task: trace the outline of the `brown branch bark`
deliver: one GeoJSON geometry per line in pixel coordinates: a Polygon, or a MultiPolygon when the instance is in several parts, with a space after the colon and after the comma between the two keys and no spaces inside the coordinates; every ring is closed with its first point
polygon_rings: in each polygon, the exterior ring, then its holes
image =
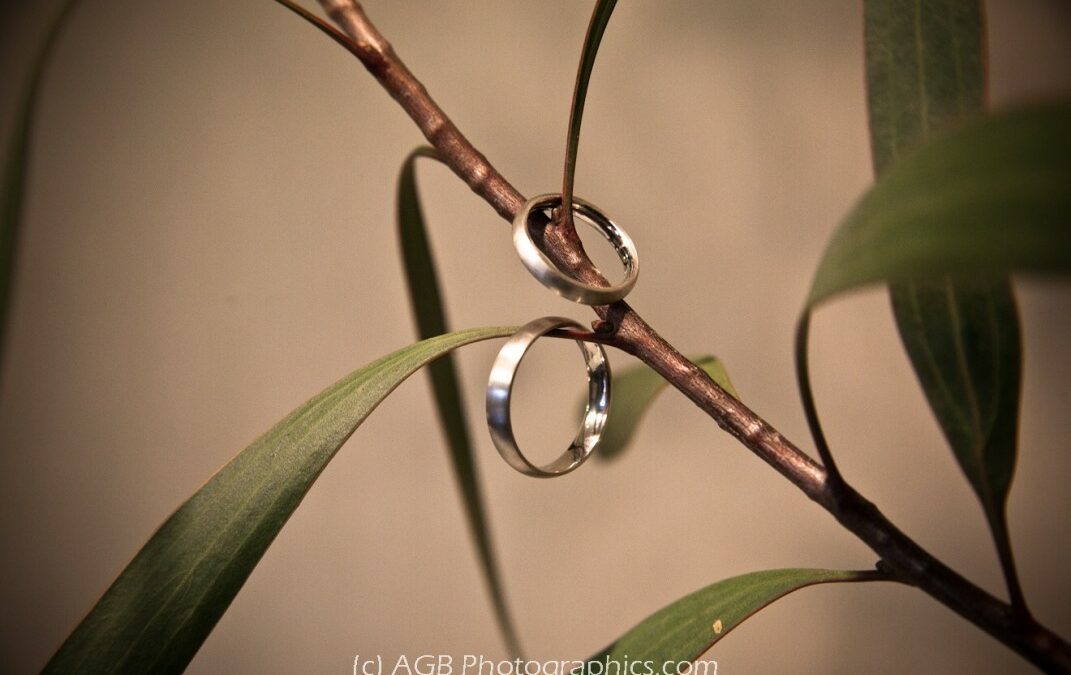
{"type": "MultiPolygon", "coordinates": [[[[984,591],[935,558],[892,524],[874,505],[843,480],[831,480],[826,470],[740,401],[731,396],[650,327],[625,301],[594,309],[601,319],[598,323],[599,341],[624,350],[649,365],[715,420],[717,424],[788,479],[881,557],[879,567],[893,579],[916,586],[1047,672],[1071,673],[1071,645],[1054,633],[984,591]]],[[[526,200],[458,130],[367,17],[357,0],[319,0],[326,12],[353,42],[350,49],[411,117],[450,168],[509,222],[526,200]]],[[[608,285],[590,262],[574,230],[568,225],[549,224],[544,230],[542,246],[561,269],[589,284],[608,285]]]]}

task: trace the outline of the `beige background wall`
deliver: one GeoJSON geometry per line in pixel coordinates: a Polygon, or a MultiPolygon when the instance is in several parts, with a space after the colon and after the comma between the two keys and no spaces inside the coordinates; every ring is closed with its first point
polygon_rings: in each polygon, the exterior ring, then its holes
{"type": "MultiPolygon", "coordinates": [[[[234,453],[302,401],[348,371],[413,340],[392,223],[394,180],[402,157],[422,139],[411,123],[347,53],[268,0],[165,2],[88,0],[67,27],[43,90],[0,407],[0,672],[35,672],[162,519],[234,453]]],[[[683,351],[719,353],[747,401],[798,443],[810,448],[791,370],[791,330],[823,242],[871,179],[866,135],[859,2],[621,2],[599,56],[585,120],[577,190],[627,225],[644,256],[633,305],[683,351]]],[[[757,569],[790,566],[870,567],[874,555],[676,394],[665,395],[649,414],[633,451],[612,466],[594,462],[564,480],[534,481],[512,471],[497,457],[482,428],[481,396],[496,344],[468,347],[459,357],[490,511],[510,597],[531,658],[585,657],[667,602],[721,578],[757,569]]],[[[343,449],[273,546],[189,669],[194,673],[346,673],[354,655],[480,654],[503,657],[422,376],[396,391],[343,449]]],[[[895,336],[884,293],[874,289],[837,302],[819,313],[812,338],[816,389],[832,443],[848,477],[919,541],[991,591],[1001,593],[1000,576],[978,506],[931,420],[895,336]]],[[[469,137],[526,195],[556,189],[572,80],[590,5],[586,2],[368,2],[369,14],[469,137]]],[[[886,585],[805,590],[760,614],[711,652],[723,673],[1006,673],[1026,670],[1021,660],[918,592],[886,585]]],[[[1071,297],[1065,284],[1025,279],[1020,287],[1027,354],[1021,459],[1009,511],[1025,589],[1040,620],[1071,636],[1069,438],[1071,297]]],[[[424,165],[420,177],[454,326],[520,323],[545,314],[591,315],[546,293],[518,264],[502,222],[445,169],[424,165]]],[[[999,105],[1071,88],[1071,12],[1062,1],[990,2],[992,98],[999,105]]],[[[547,455],[572,436],[567,410],[581,375],[574,347],[541,344],[519,394],[524,440],[547,455]]],[[[8,131],[25,59],[55,2],[2,5],[2,122],[8,131]]]]}

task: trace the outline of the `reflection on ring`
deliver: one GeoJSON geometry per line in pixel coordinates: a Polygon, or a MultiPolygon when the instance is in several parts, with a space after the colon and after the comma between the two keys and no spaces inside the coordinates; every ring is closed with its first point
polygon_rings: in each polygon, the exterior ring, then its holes
{"type": "Polygon", "coordinates": [[[625,278],[619,284],[609,287],[596,286],[577,281],[557,268],[538,247],[531,236],[532,214],[561,206],[561,195],[552,193],[537,196],[530,200],[518,211],[514,220],[512,234],[514,246],[526,268],[544,285],[566,299],[586,305],[606,305],[622,299],[632,290],[638,278],[639,264],[636,248],[628,234],[591,203],[576,197],[572,198],[574,214],[593,227],[610,242],[621,261],[625,271],[625,278]]]}
{"type": "Polygon", "coordinates": [[[544,466],[538,466],[529,461],[518,448],[512,427],[510,401],[515,375],[522,359],[535,340],[553,330],[560,327],[583,328],[578,322],[562,317],[545,317],[528,323],[512,336],[501,349],[491,370],[486,397],[487,420],[492,440],[501,455],[511,467],[527,475],[538,477],[556,477],[572,471],[587,459],[599,443],[609,411],[611,375],[605,351],[601,345],[577,340],[585,361],[589,379],[588,400],[580,430],[569,446],[558,459],[544,466]]]}

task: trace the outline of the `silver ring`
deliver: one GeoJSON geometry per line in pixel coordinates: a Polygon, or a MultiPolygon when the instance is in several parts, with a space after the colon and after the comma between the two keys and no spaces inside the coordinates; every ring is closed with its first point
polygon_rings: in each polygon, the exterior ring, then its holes
{"type": "Polygon", "coordinates": [[[638,254],[634,243],[626,233],[595,206],[584,200],[573,197],[573,212],[597,230],[609,241],[619,256],[625,271],[625,279],[618,285],[606,288],[582,283],[560,271],[534,243],[529,227],[532,212],[549,209],[561,205],[561,194],[542,194],[529,200],[517,214],[513,222],[513,243],[524,265],[542,284],[568,300],[588,305],[607,305],[623,298],[633,289],[638,277],[638,254]]]}
{"type": "Polygon", "coordinates": [[[589,377],[588,400],[580,430],[566,451],[557,459],[542,467],[532,464],[519,450],[513,433],[510,408],[513,381],[521,360],[536,339],[559,327],[584,328],[578,322],[562,317],[545,317],[526,324],[506,342],[500,351],[492,367],[487,389],[486,404],[487,420],[492,440],[501,455],[510,466],[524,474],[537,477],[556,477],[572,471],[587,459],[599,443],[609,411],[611,376],[606,354],[602,345],[576,340],[584,356],[589,377]]]}

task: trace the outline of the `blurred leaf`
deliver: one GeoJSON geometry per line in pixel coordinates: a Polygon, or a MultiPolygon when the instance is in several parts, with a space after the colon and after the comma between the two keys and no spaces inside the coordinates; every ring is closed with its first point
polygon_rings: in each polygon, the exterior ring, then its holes
{"type": "Polygon", "coordinates": [[[723,580],[680,599],[647,618],[608,647],[588,660],[588,672],[597,673],[589,664],[599,662],[603,673],[614,672],[606,664],[626,660],[632,663],[653,661],[655,673],[661,673],[665,664],[695,661],[713,645],[746,619],[771,603],[791,592],[807,586],[824,583],[887,580],[884,576],[872,571],[838,571],[814,569],[785,569],[756,572],[723,580]]]}
{"type": "Polygon", "coordinates": [[[958,283],[983,284],[1015,272],[1067,272],[1071,267],[1071,120],[1071,104],[1057,101],[979,118],[938,136],[903,157],[879,178],[833,234],[819,265],[796,334],[796,365],[801,396],[807,420],[824,463],[831,468],[832,460],[818,417],[809,382],[807,347],[810,313],[815,305],[837,294],[877,282],[936,281],[952,278],[958,283]]]}
{"type": "MultiPolygon", "coordinates": [[[[613,400],[596,456],[604,460],[617,458],[631,442],[641,420],[654,399],[669,384],[662,376],[645,364],[640,363],[614,373],[612,394],[613,400]]],[[[692,362],[701,368],[719,385],[735,397],[739,397],[721,361],[713,356],[706,355],[692,358],[692,362]]],[[[583,412],[586,397],[578,403],[578,411],[583,412]]]]}
{"type": "MultiPolygon", "coordinates": [[[[482,499],[471,437],[464,412],[465,408],[453,355],[449,353],[429,365],[428,372],[441,426],[449,448],[455,475],[465,507],[470,530],[475,542],[485,578],[491,595],[497,620],[508,649],[513,656],[520,656],[521,648],[508,606],[495,555],[492,537],[482,499]]],[[[414,150],[405,161],[399,177],[397,195],[397,221],[408,290],[419,336],[423,339],[446,333],[448,329],[436,270],[418,194],[415,172],[416,159],[420,157],[439,159],[434,149],[424,146],[414,150]]]]}
{"type": "Polygon", "coordinates": [[[12,297],[21,217],[28,171],[28,161],[38,98],[46,66],[62,29],[78,0],[68,0],[63,3],[50,25],[34,61],[21,97],[17,115],[8,147],[3,179],[2,203],[0,207],[0,371],[2,367],[9,308],[12,297]]]}
{"type": "MultiPolygon", "coordinates": [[[[397,193],[397,219],[399,239],[409,294],[418,333],[422,339],[444,333],[448,330],[436,268],[427,233],[416,182],[415,169],[416,159],[422,157],[438,160],[437,152],[429,146],[421,146],[412,151],[403,164],[398,180],[397,193]]],[[[460,393],[456,385],[455,368],[450,354],[431,365],[448,364],[451,377],[455,384],[448,398],[455,402],[460,399],[460,393]]],[[[461,433],[467,436],[467,432],[463,429],[461,433]]]]}
{"type": "Polygon", "coordinates": [[[864,0],[867,95],[873,165],[879,175],[904,154],[927,140],[931,133],[945,129],[983,110],[985,93],[984,34],[982,11],[979,0],[864,0]]]}
{"type": "MultiPolygon", "coordinates": [[[[563,206],[572,204],[572,199],[580,131],[590,77],[602,38],[618,0],[597,0],[588,27],[583,46],[574,89],[570,114],[563,180],[563,206]]],[[[564,217],[572,218],[571,208],[563,211],[564,217]]]]}
{"type": "Polygon", "coordinates": [[[302,405],[234,458],[164,522],[49,662],[44,673],[182,673],[273,540],[334,454],[377,405],[414,371],[452,349],[481,340],[511,335],[516,327],[472,329],[432,338],[398,350],[350,374],[302,405]]]}
{"type": "Polygon", "coordinates": [[[931,140],[886,171],[847,216],[834,234],[821,260],[808,299],[808,307],[841,292],[881,281],[943,277],[990,278],[1015,272],[1067,272],[1071,267],[1071,123],[1071,104],[1062,101],[982,117],[931,140]]]}
{"type": "MultiPolygon", "coordinates": [[[[1021,380],[1020,324],[1013,288],[1007,275],[979,283],[958,282],[951,279],[910,279],[889,284],[892,307],[901,338],[930,405],[961,466],[983,504],[998,549],[1013,602],[1021,606],[1023,602],[1007,532],[1005,507],[1015,465],[1021,380]]],[[[950,0],[915,2],[904,0],[866,0],[865,15],[867,88],[874,173],[880,174],[900,156],[926,140],[932,134],[984,109],[985,83],[983,11],[980,0],[950,0]]]]}

